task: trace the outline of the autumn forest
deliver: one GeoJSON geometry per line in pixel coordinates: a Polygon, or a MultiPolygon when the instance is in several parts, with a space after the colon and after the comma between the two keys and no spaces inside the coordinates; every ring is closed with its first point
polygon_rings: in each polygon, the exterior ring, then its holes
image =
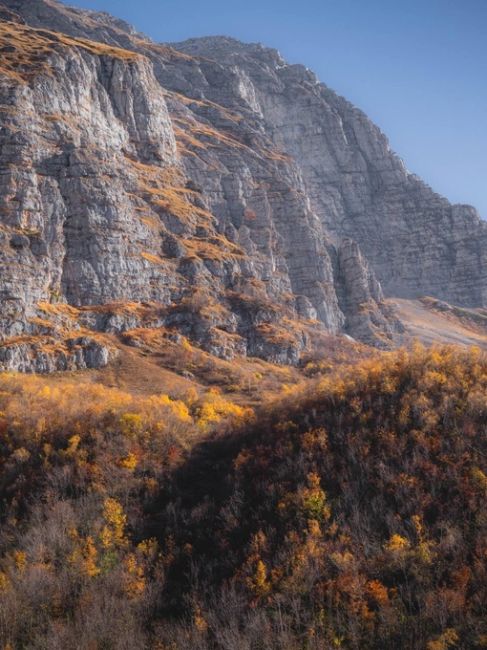
{"type": "Polygon", "coordinates": [[[425,349],[417,344],[411,352],[397,351],[322,373],[255,408],[234,403],[214,387],[201,396],[191,391],[177,400],[164,396],[137,396],[97,384],[56,383],[39,378],[5,374],[0,377],[1,484],[0,641],[2,648],[156,648],[160,650],[280,648],[319,650],[327,648],[438,650],[487,647],[486,498],[487,357],[483,352],[450,347],[425,349]]]}

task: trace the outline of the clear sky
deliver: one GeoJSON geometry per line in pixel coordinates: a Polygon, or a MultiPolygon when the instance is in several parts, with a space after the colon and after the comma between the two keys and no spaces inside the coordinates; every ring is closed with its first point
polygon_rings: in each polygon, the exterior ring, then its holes
{"type": "Polygon", "coordinates": [[[127,0],[71,0],[70,4],[86,8],[108,11],[128,21],[157,41],[171,42],[197,36],[222,34],[275,47],[290,62],[304,64],[314,70],[322,81],[365,111],[388,136],[392,147],[404,160],[408,168],[419,175],[437,191],[454,202],[474,204],[487,220],[487,0],[127,0]]]}

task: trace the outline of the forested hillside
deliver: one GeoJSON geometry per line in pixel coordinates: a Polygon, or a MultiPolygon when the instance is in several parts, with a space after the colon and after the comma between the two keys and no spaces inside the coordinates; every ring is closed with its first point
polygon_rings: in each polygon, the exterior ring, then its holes
{"type": "Polygon", "coordinates": [[[0,379],[1,483],[0,642],[3,648],[147,648],[174,649],[329,648],[438,650],[487,647],[486,599],[487,357],[477,349],[439,348],[427,351],[418,346],[411,352],[388,353],[307,381],[305,388],[289,389],[279,402],[267,403],[256,412],[230,402],[213,389],[200,397],[190,392],[177,401],[164,396],[140,397],[95,385],[63,385],[62,390],[42,379],[3,375],[0,379]]]}

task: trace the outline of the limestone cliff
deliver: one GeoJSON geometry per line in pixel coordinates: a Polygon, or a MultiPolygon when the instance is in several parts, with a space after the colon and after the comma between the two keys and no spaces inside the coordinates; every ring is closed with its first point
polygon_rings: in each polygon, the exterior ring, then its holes
{"type": "Polygon", "coordinates": [[[276,51],[222,37],[198,39],[170,46],[156,44],[109,15],[71,9],[54,0],[0,0],[0,336],[0,367],[39,371],[100,365],[108,361],[111,337],[139,327],[163,329],[170,337],[177,331],[216,355],[229,358],[236,354],[258,356],[281,363],[295,363],[319,332],[344,333],[384,348],[400,340],[401,324],[383,296],[414,297],[427,294],[462,305],[479,306],[487,303],[487,226],[470,207],[451,205],[406,171],[379,130],[360,112],[323,85],[305,67],[286,64],[276,51]]]}

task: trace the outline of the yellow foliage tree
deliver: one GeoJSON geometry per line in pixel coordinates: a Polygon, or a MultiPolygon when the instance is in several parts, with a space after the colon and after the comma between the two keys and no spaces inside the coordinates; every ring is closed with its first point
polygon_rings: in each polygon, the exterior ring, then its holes
{"type": "Polygon", "coordinates": [[[143,594],[146,586],[146,582],[143,567],[139,564],[135,555],[131,553],[125,558],[124,563],[126,571],[125,590],[129,598],[138,598],[143,594]]]}
{"type": "Polygon", "coordinates": [[[115,499],[107,498],[104,502],[103,516],[105,521],[105,525],[100,534],[100,538],[102,545],[106,550],[114,547],[122,547],[127,544],[127,540],[125,536],[125,531],[127,519],[122,507],[115,499]]]}
{"type": "Polygon", "coordinates": [[[123,458],[119,461],[119,466],[126,469],[130,471],[134,471],[136,469],[138,462],[137,456],[133,453],[129,453],[128,455],[123,458]]]}
{"type": "Polygon", "coordinates": [[[265,596],[270,590],[270,584],[267,577],[267,569],[265,563],[260,559],[258,559],[256,565],[255,573],[249,582],[249,585],[254,594],[259,597],[265,596]]]}
{"type": "Polygon", "coordinates": [[[329,519],[331,515],[331,511],[329,506],[327,503],[326,494],[322,489],[319,475],[313,472],[310,472],[307,477],[307,487],[302,490],[301,497],[301,501],[304,512],[307,519],[314,520],[321,522],[329,519]]]}
{"type": "Polygon", "coordinates": [[[97,565],[98,552],[93,539],[90,535],[84,540],[78,540],[77,532],[73,532],[71,536],[76,543],[76,547],[69,557],[69,561],[72,565],[76,565],[80,567],[83,574],[89,577],[94,577],[100,574],[100,569],[97,565]]]}
{"type": "Polygon", "coordinates": [[[406,551],[410,548],[410,542],[405,538],[398,534],[393,534],[385,545],[385,549],[390,552],[395,554],[396,553],[401,554],[406,551]]]}
{"type": "Polygon", "coordinates": [[[143,429],[143,419],[141,414],[135,413],[124,413],[120,418],[120,424],[121,430],[123,434],[129,436],[133,436],[137,435],[141,433],[143,429]]]}
{"type": "Polygon", "coordinates": [[[440,636],[435,639],[428,642],[427,645],[427,650],[445,650],[456,645],[459,639],[458,635],[455,629],[451,628],[447,628],[440,636]]]}

